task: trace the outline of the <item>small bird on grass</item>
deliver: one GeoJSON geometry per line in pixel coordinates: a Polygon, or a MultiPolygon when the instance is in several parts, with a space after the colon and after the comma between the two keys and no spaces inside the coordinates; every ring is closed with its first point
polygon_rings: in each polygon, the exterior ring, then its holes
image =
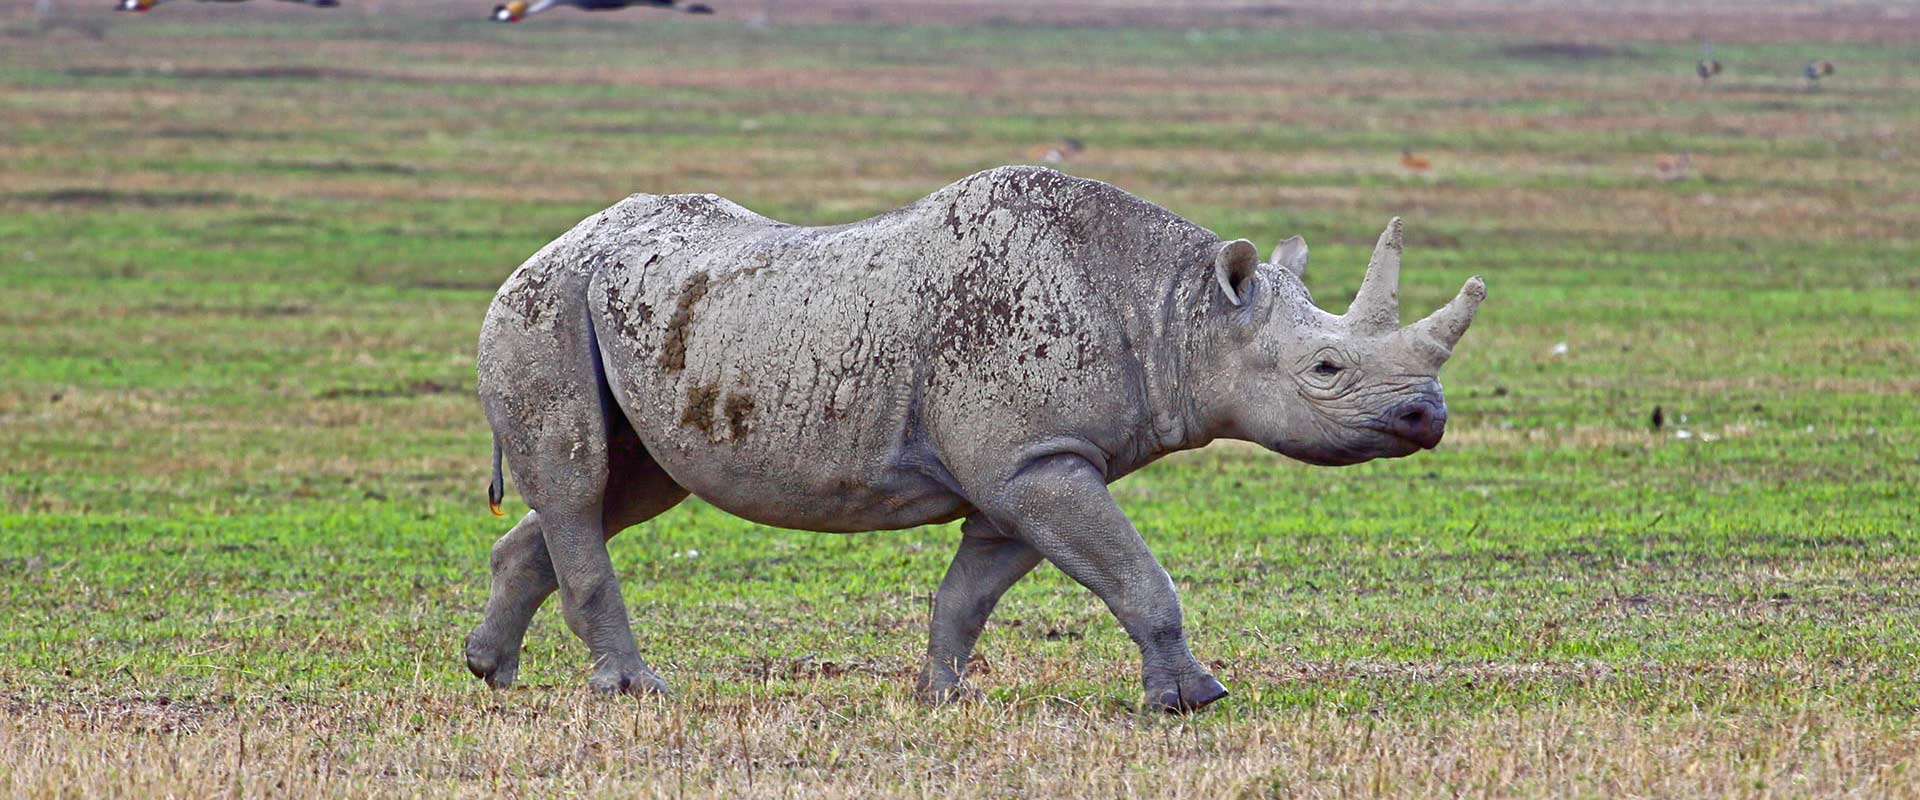
{"type": "Polygon", "coordinates": [[[1085,150],[1084,143],[1080,140],[1070,137],[1063,137],[1056,143],[1034,147],[1028,151],[1029,160],[1049,164],[1057,164],[1064,163],[1076,157],[1085,150]]]}
{"type": "Polygon", "coordinates": [[[1403,148],[1399,161],[1399,165],[1410,173],[1419,174],[1425,174],[1431,171],[1432,165],[1430,159],[1424,156],[1416,155],[1409,149],[1403,148]]]}
{"type": "Polygon", "coordinates": [[[1802,71],[1807,83],[1807,88],[1811,90],[1816,89],[1821,78],[1834,74],[1835,70],[1834,64],[1830,61],[1824,60],[1809,61],[1802,71]]]}
{"type": "MultiPolygon", "coordinates": [[[[157,6],[171,0],[121,0],[115,5],[115,10],[142,13],[150,11],[157,6]]],[[[292,2],[314,7],[327,8],[339,7],[339,0],[282,0],[282,2],[292,2]]],[[[247,2],[247,0],[196,0],[196,2],[215,2],[230,3],[247,2]]]]}
{"type": "Polygon", "coordinates": [[[1704,86],[1722,71],[1722,64],[1713,57],[1713,49],[1711,43],[1705,43],[1702,58],[1696,63],[1696,72],[1704,86]]]}
{"type": "Polygon", "coordinates": [[[1656,174],[1659,179],[1666,182],[1680,181],[1690,177],[1691,165],[1691,159],[1690,152],[1683,152],[1677,155],[1660,155],[1656,161],[1656,174]]]}
{"type": "Polygon", "coordinates": [[[1656,405],[1652,412],[1650,420],[1650,426],[1653,431],[1657,432],[1662,429],[1664,422],[1664,416],[1662,406],[1656,405]]]}
{"type": "Polygon", "coordinates": [[[703,3],[682,3],[677,0],[540,0],[530,3],[525,0],[510,0],[495,7],[491,19],[496,22],[518,22],[528,17],[559,7],[571,7],[589,11],[604,11],[624,9],[630,7],[672,9],[692,14],[712,14],[714,9],[703,3]]]}

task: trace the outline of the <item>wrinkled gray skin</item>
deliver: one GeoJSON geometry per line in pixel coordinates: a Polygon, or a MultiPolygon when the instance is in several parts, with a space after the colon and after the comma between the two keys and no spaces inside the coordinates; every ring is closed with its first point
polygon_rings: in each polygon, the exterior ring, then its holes
{"type": "Polygon", "coordinates": [[[1170,710],[1197,710],[1227,693],[1190,653],[1174,585],[1107,490],[1108,484],[1164,455],[1224,438],[1251,441],[1310,464],[1341,465],[1411,454],[1439,443],[1447,415],[1436,375],[1485,294],[1477,277],[1434,317],[1399,330],[1396,291],[1401,238],[1397,219],[1382,237],[1355,305],[1340,318],[1315,308],[1300,277],[1307,250],[1296,236],[1263,265],[1246,240],[1230,241],[1111,186],[1039,168],[1005,167],[973,175],[905,208],[851,225],[813,229],[775,222],[713,195],[633,196],[586,220],[523,264],[501,288],[486,317],[479,350],[479,391],[497,442],[531,511],[494,548],[487,615],[467,640],[468,667],[496,688],[511,685],[529,617],[557,587],[568,626],[591,648],[591,687],[604,691],[665,691],[638,651],[604,540],[696,494],[721,509],[764,525],[829,532],[885,530],[963,519],[959,548],[937,594],[919,697],[937,703],[967,696],[964,669],[983,624],[1004,590],[1045,559],[1099,595],[1141,650],[1147,703],[1170,710]]]}

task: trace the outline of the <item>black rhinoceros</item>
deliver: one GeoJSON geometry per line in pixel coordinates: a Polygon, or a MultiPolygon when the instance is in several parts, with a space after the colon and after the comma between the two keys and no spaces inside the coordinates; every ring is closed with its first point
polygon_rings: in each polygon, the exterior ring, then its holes
{"type": "Polygon", "coordinates": [[[1147,704],[1172,710],[1199,709],[1227,693],[1189,651],[1174,585],[1110,494],[1108,484],[1164,455],[1222,439],[1247,440],[1310,464],[1341,465],[1408,455],[1440,443],[1447,415],[1437,375],[1486,294],[1477,277],[1436,314],[1402,330],[1396,305],[1402,233],[1396,219],[1381,236],[1355,302],[1342,317],[1317,309],[1301,279],[1308,250],[1295,236],[1265,265],[1247,240],[1228,240],[1110,185],[1041,168],[1005,167],[972,175],[904,208],[847,226],[801,227],[770,220],[714,195],[632,196],[584,221],[516,269],[493,300],[481,332],[478,390],[495,436],[493,502],[500,500],[502,452],[531,511],[494,546],[487,615],[466,641],[468,667],[496,688],[512,684],[529,617],[557,587],[568,626],[590,647],[595,690],[664,691],[637,650],[605,540],[694,496],[762,525],[831,532],[896,529],[962,519],[960,545],[937,595],[919,697],[936,703],[965,695],[964,665],[1001,593],[1045,558],[1099,595],[1141,649],[1147,704]]]}

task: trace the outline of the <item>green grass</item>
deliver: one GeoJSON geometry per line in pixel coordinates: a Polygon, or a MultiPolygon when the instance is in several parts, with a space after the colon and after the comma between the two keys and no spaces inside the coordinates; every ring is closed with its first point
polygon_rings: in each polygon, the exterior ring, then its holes
{"type": "Polygon", "coordinates": [[[496,27],[395,18],[351,22],[195,24],[155,15],[151,24],[115,20],[106,46],[16,36],[0,52],[0,631],[1,752],[40,754],[0,768],[0,787],[45,792],[124,751],[139,757],[79,793],[330,786],[281,782],[321,752],[363,791],[774,794],[783,779],[854,795],[896,780],[930,794],[988,794],[1060,780],[1222,768],[1221,782],[1113,791],[1128,794],[1327,791],[1754,794],[1795,773],[1801,794],[1864,786],[1910,794],[1920,693],[1920,283],[1913,272],[1920,110],[1914,47],[1782,40],[1721,47],[1720,58],[1748,69],[1702,91],[1690,75],[1692,47],[1647,41],[1595,62],[1507,57],[1517,33],[1364,33],[1296,27],[1246,32],[824,25],[759,31],[687,20],[496,27]],[[1437,306],[1470,274],[1485,274],[1493,296],[1445,375],[1453,421],[1446,446],[1410,459],[1328,471],[1233,446],[1172,458],[1116,485],[1116,495],[1180,584],[1195,648],[1235,696],[1191,721],[1137,715],[1134,649],[1094,598],[1048,567],[1013,589],[983,639],[985,710],[922,712],[904,704],[953,528],[843,537],[762,529],[694,501],[612,542],[643,650],[682,694],[660,707],[585,700],[583,650],[550,609],[535,620],[517,692],[490,696],[462,668],[461,640],[485,600],[487,547],[507,526],[485,514],[487,429],[471,396],[473,347],[484,304],[511,268],[573,222],[629,192],[714,191],[794,223],[840,222],[881,211],[1064,134],[1089,142],[1069,171],[1112,181],[1232,237],[1309,239],[1314,292],[1337,311],[1357,285],[1371,238],[1391,213],[1408,218],[1407,313],[1437,306]],[[1792,75],[1815,55],[1844,65],[1821,93],[1801,92],[1792,75]],[[234,724],[275,767],[222,766],[234,724]],[[1691,151],[1695,174],[1670,184],[1652,177],[1655,155],[1691,151]],[[244,78],[264,64],[337,70],[317,78],[244,78]],[[1402,147],[1434,157],[1434,176],[1406,176],[1395,165],[1402,147]],[[552,720],[567,754],[548,764],[531,730],[552,720]],[[785,748],[765,760],[728,755],[736,722],[742,747],[785,748]],[[1027,754],[1025,778],[991,749],[996,740],[1027,754]],[[200,764],[164,785],[160,757],[200,764]],[[1061,725],[1089,726],[1085,742],[1048,738],[1061,725]],[[1547,764],[1540,741],[1583,755],[1547,764]],[[303,750],[309,721],[333,743],[303,750]]]}

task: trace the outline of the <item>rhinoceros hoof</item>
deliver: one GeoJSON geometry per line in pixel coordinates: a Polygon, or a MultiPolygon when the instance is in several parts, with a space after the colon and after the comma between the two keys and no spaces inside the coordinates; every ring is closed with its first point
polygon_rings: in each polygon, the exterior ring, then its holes
{"type": "Polygon", "coordinates": [[[518,659],[518,647],[503,647],[477,629],[468,636],[465,655],[467,667],[474,676],[481,679],[494,689],[505,689],[511,687],[517,677],[518,659]]]}
{"type": "Polygon", "coordinates": [[[964,682],[960,682],[945,686],[937,686],[924,685],[916,688],[914,695],[917,701],[927,706],[938,707],[952,704],[973,703],[982,701],[986,698],[982,691],[964,682]]]}
{"type": "Polygon", "coordinates": [[[608,660],[595,670],[588,680],[589,687],[597,693],[609,695],[617,694],[640,695],[664,695],[669,693],[669,687],[665,681],[637,659],[624,663],[614,660],[608,660]]]}
{"type": "Polygon", "coordinates": [[[1177,679],[1167,686],[1149,686],[1146,698],[1148,707],[1171,713],[1189,713],[1197,711],[1227,696],[1229,692],[1212,676],[1202,673],[1198,673],[1177,679]]]}

